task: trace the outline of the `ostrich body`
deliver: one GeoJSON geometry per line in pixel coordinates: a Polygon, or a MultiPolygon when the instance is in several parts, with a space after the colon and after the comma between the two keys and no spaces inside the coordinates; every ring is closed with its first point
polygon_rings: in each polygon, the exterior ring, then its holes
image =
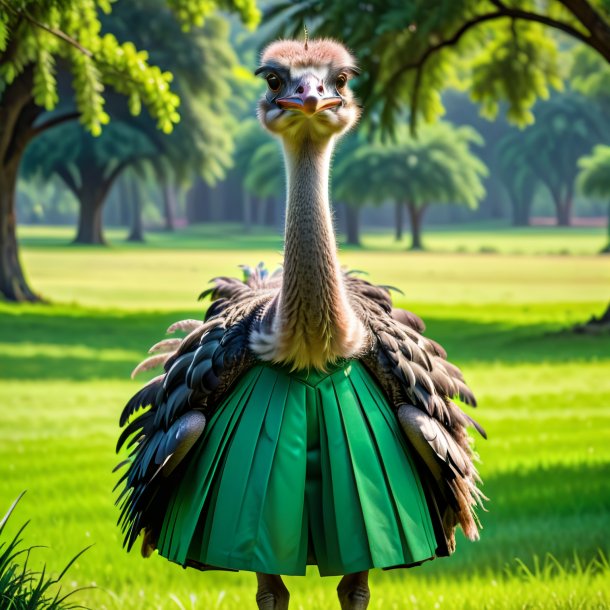
{"type": "Polygon", "coordinates": [[[257,603],[261,610],[287,609],[289,596],[279,574],[303,574],[307,563],[317,564],[321,575],[344,574],[337,589],[342,610],[364,610],[369,602],[368,569],[410,566],[454,551],[454,530],[459,524],[470,539],[479,538],[474,508],[483,498],[466,429],[471,424],[484,436],[483,430],[452,401],[455,397],[472,406],[476,403],[459,370],[447,361],[443,347],[422,335],[424,324],[415,314],[393,307],[388,289],[373,285],[339,268],[328,194],[329,167],[335,141],[356,123],[360,113],[347,83],[357,71],[352,56],[336,41],[320,40],[307,43],[279,40],[264,51],[258,71],[269,86],[259,105],[259,121],[283,143],[287,178],[287,209],[283,271],[269,275],[262,265],[244,268],[245,279],[215,278],[213,287],[203,294],[213,299],[204,320],[183,320],[167,330],[187,332],[183,339],[167,339],[150,348],[154,354],[137,367],[136,372],[163,365],[164,372],[150,381],[127,404],[120,419],[125,428],[117,444],[132,447],[119,501],[128,549],[143,531],[142,553],[147,557],[154,550],[185,567],[256,570],[258,582],[257,603]]]}

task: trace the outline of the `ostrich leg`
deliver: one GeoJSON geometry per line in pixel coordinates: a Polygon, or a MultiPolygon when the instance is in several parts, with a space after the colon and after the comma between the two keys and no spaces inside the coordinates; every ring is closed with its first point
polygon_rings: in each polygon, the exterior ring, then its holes
{"type": "Polygon", "coordinates": [[[276,575],[257,573],[258,588],[256,596],[257,605],[259,610],[288,610],[289,598],[289,592],[283,582],[281,576],[276,575]]]}
{"type": "Polygon", "coordinates": [[[338,595],[341,606],[341,610],[365,610],[368,606],[370,598],[370,592],[368,584],[368,571],[359,572],[345,575],[341,580],[337,588],[338,595]]]}

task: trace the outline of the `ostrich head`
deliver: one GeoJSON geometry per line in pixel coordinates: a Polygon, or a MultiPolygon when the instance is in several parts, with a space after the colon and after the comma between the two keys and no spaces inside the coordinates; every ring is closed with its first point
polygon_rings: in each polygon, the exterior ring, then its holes
{"type": "Polygon", "coordinates": [[[348,83],[351,76],[357,74],[355,60],[343,45],[333,40],[323,39],[306,42],[289,40],[274,41],[263,52],[260,66],[256,72],[264,77],[267,83],[267,90],[259,103],[259,120],[269,131],[281,137],[285,143],[298,143],[306,139],[322,143],[345,132],[356,123],[360,114],[360,109],[353,96],[348,83]]]}

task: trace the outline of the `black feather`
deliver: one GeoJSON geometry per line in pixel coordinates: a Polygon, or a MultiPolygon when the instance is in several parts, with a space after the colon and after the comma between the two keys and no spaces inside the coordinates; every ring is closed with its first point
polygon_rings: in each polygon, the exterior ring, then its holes
{"type": "Polygon", "coordinates": [[[159,387],[162,387],[162,382],[160,381],[155,383],[149,384],[144,387],[135,394],[128,402],[121,413],[120,420],[120,427],[124,426],[132,415],[141,408],[144,408],[152,404],[155,405],[155,400],[159,387]]]}

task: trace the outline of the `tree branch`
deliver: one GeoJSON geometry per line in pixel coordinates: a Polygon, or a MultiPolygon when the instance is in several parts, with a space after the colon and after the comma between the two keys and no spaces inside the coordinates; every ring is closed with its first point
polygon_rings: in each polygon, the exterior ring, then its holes
{"type": "Polygon", "coordinates": [[[105,185],[106,191],[109,190],[113,183],[118,177],[122,171],[135,161],[137,158],[132,156],[125,159],[118,163],[114,168],[103,180],[105,185]]]}
{"type": "Polygon", "coordinates": [[[11,144],[15,135],[15,129],[23,108],[32,100],[33,71],[30,65],[20,74],[15,79],[4,91],[1,99],[0,110],[0,164],[8,163],[10,160],[7,155],[8,151],[12,149],[11,144]]]}
{"type": "Polygon", "coordinates": [[[561,4],[569,10],[575,17],[590,33],[590,45],[596,50],[610,63],[610,25],[591,5],[587,0],[558,0],[561,4]]]}
{"type": "Polygon", "coordinates": [[[430,57],[445,47],[456,45],[460,40],[469,30],[478,25],[485,22],[503,17],[504,13],[499,12],[488,13],[480,15],[466,22],[450,37],[434,45],[429,46],[417,60],[400,66],[391,76],[388,80],[391,81],[401,76],[406,72],[412,69],[419,69],[423,67],[430,57]]]}
{"type": "Polygon", "coordinates": [[[69,121],[74,120],[80,117],[80,113],[76,111],[57,116],[51,118],[45,122],[35,127],[31,128],[28,134],[28,140],[29,140],[39,135],[49,129],[56,126],[69,121]]]}
{"type": "MultiPolygon", "coordinates": [[[[509,7],[505,5],[499,0],[490,0],[494,6],[498,7],[500,13],[506,17],[539,23],[558,30],[562,31],[588,45],[591,46],[591,38],[582,32],[565,22],[554,19],[545,15],[542,15],[528,11],[509,7]]],[[[563,3],[562,0],[558,0],[563,3]]]]}
{"type": "Polygon", "coordinates": [[[480,24],[489,21],[497,19],[503,16],[503,13],[498,11],[479,15],[466,22],[450,37],[434,45],[429,46],[420,57],[418,60],[400,66],[391,76],[387,82],[397,82],[402,75],[410,70],[415,69],[416,73],[411,102],[410,129],[414,132],[417,119],[417,111],[419,104],[419,93],[423,76],[423,72],[425,65],[430,58],[444,48],[451,46],[455,46],[468,31],[480,24]]]}
{"type": "Polygon", "coordinates": [[[37,27],[55,36],[71,45],[90,58],[93,58],[93,53],[84,47],[76,40],[64,32],[49,26],[37,20],[22,9],[16,9],[4,0],[0,0],[0,5],[18,17],[25,19],[37,27]]]}
{"type": "Polygon", "coordinates": [[[80,197],[79,190],[75,180],[71,173],[68,171],[66,167],[60,167],[55,170],[56,172],[64,182],[67,187],[71,190],[78,200],[80,197]]]}
{"type": "Polygon", "coordinates": [[[61,30],[51,27],[39,21],[22,9],[17,9],[13,7],[5,0],[0,0],[0,6],[9,11],[19,19],[24,19],[39,28],[49,33],[77,49],[80,52],[95,62],[98,67],[102,67],[118,76],[131,82],[137,84],[133,78],[117,69],[112,64],[96,59],[92,51],[82,45],[75,39],[61,30]]]}
{"type": "MultiPolygon", "coordinates": [[[[464,35],[473,28],[483,23],[503,18],[517,19],[539,23],[564,32],[599,51],[590,37],[565,22],[556,20],[550,17],[527,11],[506,6],[501,0],[489,0],[498,10],[478,15],[463,23],[453,35],[448,38],[428,47],[420,57],[415,61],[402,65],[389,77],[388,82],[395,82],[406,72],[413,69],[417,70],[411,100],[411,115],[410,120],[411,130],[414,131],[419,100],[419,94],[425,65],[430,58],[444,48],[457,45],[464,35]]],[[[565,5],[573,4],[573,0],[558,0],[565,5]]]]}

